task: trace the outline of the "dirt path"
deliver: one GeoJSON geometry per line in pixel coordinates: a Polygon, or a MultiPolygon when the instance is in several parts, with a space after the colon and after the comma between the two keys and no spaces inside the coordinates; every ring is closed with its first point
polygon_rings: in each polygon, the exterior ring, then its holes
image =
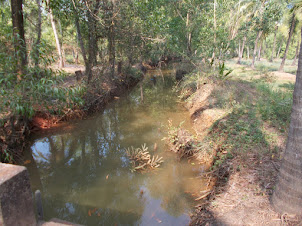
{"type": "MultiPolygon", "coordinates": [[[[64,64],[66,65],[61,69],[64,71],[68,73],[72,74],[76,73],[74,72],[80,70],[82,71],[85,71],[85,66],[81,65],[68,64],[64,64]]],[[[57,65],[53,65],[53,66],[50,67],[56,70],[58,70],[59,69],[57,65]]]]}

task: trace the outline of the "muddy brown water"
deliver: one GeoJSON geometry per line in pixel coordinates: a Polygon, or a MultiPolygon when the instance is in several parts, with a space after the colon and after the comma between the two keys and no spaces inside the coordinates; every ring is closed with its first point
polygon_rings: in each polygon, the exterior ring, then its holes
{"type": "Polygon", "coordinates": [[[31,138],[27,153],[24,160],[24,165],[28,168],[33,191],[38,189],[42,191],[44,214],[45,220],[57,218],[80,224],[89,225],[186,225],[190,222],[190,214],[197,203],[194,200],[205,187],[205,182],[198,178],[203,172],[204,167],[185,160],[179,161],[175,153],[170,152],[162,138],[167,136],[168,119],[176,126],[184,120],[183,127],[191,128],[188,112],[182,106],[178,101],[177,95],[173,90],[175,71],[166,69],[162,74],[156,70],[149,71],[142,85],[144,101],[141,101],[141,90],[139,85],[130,93],[110,103],[104,111],[86,120],[74,122],[62,129],[46,133],[37,134],[31,138]],[[164,161],[159,169],[143,173],[130,172],[131,164],[124,149],[132,146],[140,148],[143,143],[147,145],[151,154],[162,156],[164,161]],[[155,151],[153,145],[157,146],[155,151]]]}

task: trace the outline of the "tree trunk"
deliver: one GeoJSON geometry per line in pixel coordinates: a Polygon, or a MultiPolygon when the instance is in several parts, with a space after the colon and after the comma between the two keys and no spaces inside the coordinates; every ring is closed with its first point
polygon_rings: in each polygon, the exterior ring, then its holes
{"type": "Polygon", "coordinates": [[[282,44],[280,44],[277,54],[276,58],[279,59],[280,57],[281,48],[282,44]]]}
{"type": "Polygon", "coordinates": [[[246,36],[244,36],[242,46],[240,51],[240,47],[239,50],[239,56],[237,64],[241,64],[241,62],[244,50],[246,40],[246,36]]]}
{"type": "MultiPolygon", "coordinates": [[[[56,26],[52,12],[52,10],[53,9],[49,8],[49,14],[51,23],[55,38],[56,44],[57,49],[59,57],[59,68],[63,68],[64,66],[63,58],[62,53],[61,47],[57,31],[56,26]]],[[[49,4],[49,0],[48,1],[48,6],[49,4]]]]}
{"type": "Polygon", "coordinates": [[[299,50],[299,41],[298,39],[297,48],[296,46],[296,51],[294,59],[292,63],[292,66],[295,66],[296,65],[296,61],[298,56],[299,50]]]}
{"type": "Polygon", "coordinates": [[[14,44],[15,51],[16,57],[18,60],[18,68],[17,70],[23,74],[25,73],[27,64],[27,54],[25,37],[24,33],[23,12],[22,8],[23,2],[23,0],[11,0],[12,22],[13,26],[14,44]]]}
{"type": "Polygon", "coordinates": [[[108,41],[109,47],[108,45],[109,59],[109,65],[111,69],[111,75],[113,76],[115,73],[115,31],[113,15],[114,7],[112,3],[109,9],[110,13],[108,34],[108,41]]]}
{"type": "Polygon", "coordinates": [[[276,43],[276,38],[277,34],[278,26],[276,26],[274,37],[273,47],[271,57],[270,62],[273,62],[274,58],[276,43]]]}
{"type": "Polygon", "coordinates": [[[247,59],[251,58],[250,57],[249,46],[247,46],[247,59]]]}
{"type": "Polygon", "coordinates": [[[219,51],[219,59],[218,57],[219,63],[221,63],[222,55],[222,48],[220,48],[219,51]]]}
{"type": "Polygon", "coordinates": [[[286,47],[283,58],[282,59],[281,65],[280,66],[279,71],[282,71],[280,72],[284,71],[284,67],[286,58],[290,43],[294,30],[295,25],[296,21],[296,18],[294,13],[293,18],[290,28],[289,35],[289,37],[288,38],[286,47]]]}
{"type": "Polygon", "coordinates": [[[119,61],[118,64],[118,74],[120,75],[122,72],[122,61],[119,61]]]}
{"type": "Polygon", "coordinates": [[[258,50],[258,56],[257,61],[260,61],[261,59],[261,53],[262,47],[262,43],[261,43],[258,50]]]}
{"type": "Polygon", "coordinates": [[[91,67],[97,65],[97,53],[98,49],[97,40],[96,22],[95,15],[97,14],[99,7],[100,0],[97,0],[95,3],[94,7],[93,12],[89,9],[87,10],[88,24],[88,33],[89,47],[88,54],[89,52],[88,59],[89,63],[91,67]]]}
{"type": "MultiPolygon", "coordinates": [[[[91,68],[93,67],[95,59],[96,58],[94,49],[95,45],[95,38],[94,40],[95,34],[94,36],[93,16],[92,16],[90,11],[88,10],[87,9],[88,25],[88,62],[91,68]]],[[[89,80],[90,82],[90,79],[89,80]]]]}
{"type": "Polygon", "coordinates": [[[241,48],[240,41],[239,40],[237,51],[238,59],[240,54],[241,48]]]}
{"type": "Polygon", "coordinates": [[[40,0],[36,0],[36,3],[38,7],[38,22],[36,26],[37,30],[37,37],[33,51],[34,61],[35,66],[38,67],[39,65],[39,58],[40,56],[39,51],[39,47],[41,40],[41,30],[42,22],[42,18],[41,14],[42,14],[41,6],[41,2],[40,0]]]}
{"type": "Polygon", "coordinates": [[[264,55],[265,57],[265,52],[267,48],[267,43],[264,41],[262,44],[261,52],[260,59],[261,61],[261,57],[262,55],[262,59],[264,55]]]}
{"type": "Polygon", "coordinates": [[[142,83],[140,83],[140,93],[141,99],[141,103],[143,103],[144,99],[144,95],[142,83]]]}
{"type": "Polygon", "coordinates": [[[63,68],[66,62],[65,49],[64,51],[63,41],[64,39],[63,32],[60,20],[58,20],[60,35],[61,36],[59,40],[62,40],[60,41],[62,54],[63,66],[63,68]]]}
{"type": "Polygon", "coordinates": [[[192,55],[191,45],[192,33],[190,30],[190,14],[188,11],[187,14],[186,26],[187,32],[187,53],[189,57],[192,55]]]}
{"type": "Polygon", "coordinates": [[[85,67],[85,73],[87,77],[88,83],[90,82],[92,75],[91,68],[87,59],[87,56],[83,40],[80,28],[79,19],[79,17],[77,11],[76,1],[74,1],[73,10],[75,26],[76,27],[77,35],[78,42],[80,46],[82,56],[84,61],[85,67]]]}
{"type": "Polygon", "coordinates": [[[114,28],[113,21],[109,29],[108,39],[109,45],[109,63],[111,70],[111,75],[113,76],[115,72],[115,37],[114,28]]]}
{"type": "Polygon", "coordinates": [[[213,40],[214,46],[212,57],[212,62],[214,62],[215,58],[216,41],[216,0],[214,0],[214,15],[213,13],[214,19],[213,17],[214,21],[214,36],[213,40]]]}
{"type": "Polygon", "coordinates": [[[78,51],[77,48],[74,52],[75,56],[74,55],[74,60],[75,64],[77,64],[78,66],[79,62],[79,58],[78,51]]]}
{"type": "Polygon", "coordinates": [[[300,45],[300,51],[298,65],[298,70],[297,70],[295,87],[293,97],[293,104],[292,109],[290,126],[288,136],[287,143],[279,174],[278,180],[275,191],[273,195],[272,201],[273,205],[277,211],[281,213],[296,214],[302,217],[302,148],[302,144],[301,140],[302,136],[302,45],[300,45]]]}
{"type": "Polygon", "coordinates": [[[254,64],[255,65],[256,56],[257,52],[257,48],[258,40],[259,40],[261,36],[263,31],[261,30],[259,30],[256,38],[254,48],[253,55],[253,59],[251,67],[254,69],[255,68],[254,64]]]}

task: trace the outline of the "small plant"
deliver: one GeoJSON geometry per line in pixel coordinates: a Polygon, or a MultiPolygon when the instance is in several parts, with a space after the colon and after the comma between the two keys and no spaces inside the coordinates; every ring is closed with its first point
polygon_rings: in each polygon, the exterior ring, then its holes
{"type": "Polygon", "coordinates": [[[2,150],[0,160],[0,162],[9,163],[15,162],[14,161],[13,156],[11,154],[7,149],[3,149],[5,150],[2,150]]]}
{"type": "Polygon", "coordinates": [[[218,70],[218,79],[223,80],[227,79],[227,75],[228,77],[232,72],[233,70],[232,69],[228,70],[226,69],[225,62],[221,63],[219,63],[218,70]]]}
{"type": "Polygon", "coordinates": [[[131,161],[132,165],[132,167],[131,171],[133,172],[137,171],[141,171],[149,169],[154,169],[159,167],[161,163],[163,163],[164,162],[162,157],[156,156],[151,156],[148,150],[148,146],[147,148],[145,143],[141,148],[135,148],[131,146],[131,148],[127,148],[126,151],[127,156],[128,156],[131,161]]]}

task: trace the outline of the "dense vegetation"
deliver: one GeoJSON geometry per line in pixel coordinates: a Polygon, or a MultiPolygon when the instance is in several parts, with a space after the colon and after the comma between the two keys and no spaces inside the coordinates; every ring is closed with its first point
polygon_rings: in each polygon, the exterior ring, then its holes
{"type": "MultiPolygon", "coordinates": [[[[255,61],[265,58],[272,61],[276,58],[283,58],[279,70],[283,71],[286,58],[293,59],[293,64],[296,64],[300,40],[299,27],[301,2],[272,0],[268,1],[254,0],[224,1],[220,0],[206,1],[199,0],[177,1],[149,1],[129,0],[125,1],[97,0],[93,1],[81,0],[67,1],[63,0],[43,1],[2,0],[0,12],[0,72],[1,98],[0,105],[2,126],[9,122],[14,128],[17,120],[22,120],[27,126],[27,121],[39,111],[61,112],[62,109],[79,107],[84,104],[83,95],[85,91],[85,85],[67,88],[60,85],[66,74],[59,70],[66,64],[80,64],[85,65],[85,79],[88,84],[91,80],[93,67],[99,65],[107,68],[113,78],[124,67],[128,67],[138,62],[146,62],[150,65],[158,67],[172,59],[183,60],[195,66],[199,64],[203,64],[203,71],[210,72],[204,68],[212,68],[210,71],[220,77],[225,77],[230,73],[225,71],[224,61],[231,58],[238,57],[238,65],[245,58],[251,59],[251,67],[255,68],[255,61]]],[[[7,157],[7,150],[1,146],[2,159],[7,157]]]]}
{"type": "Polygon", "coordinates": [[[25,1],[1,1],[1,65],[1,85],[7,89],[2,89],[2,96],[1,109],[29,117],[33,115],[32,102],[40,102],[43,96],[58,95],[59,91],[51,89],[54,78],[54,71],[50,71],[48,65],[57,62],[60,68],[65,64],[78,63],[84,64],[86,68],[86,75],[89,82],[92,67],[100,64],[107,65],[115,73],[117,64],[132,64],[138,61],[144,61],[157,66],[160,60],[178,57],[195,63],[201,60],[220,63],[226,59],[239,56],[239,64],[242,57],[253,58],[252,67],[257,59],[263,57],[271,60],[281,57],[287,57],[292,59],[297,57],[299,41],[299,17],[295,10],[295,2],[288,2],[275,0],[265,1],[254,0],[236,1],[203,1],[199,0],[185,1],[138,1],[134,0],[122,1],[66,1],[62,0],[48,1],[25,1]],[[11,17],[11,11],[21,15],[22,19],[11,17]],[[10,96],[8,102],[6,96],[10,96]],[[34,93],[39,92],[40,96],[34,93]],[[289,44],[287,49],[287,39],[289,44]]]}
{"type": "Polygon", "coordinates": [[[111,93],[98,90],[97,81],[103,79],[110,85],[116,83],[122,86],[128,75],[137,76],[132,66],[142,69],[147,66],[151,68],[160,68],[172,61],[180,61],[180,67],[187,76],[182,85],[195,91],[210,78],[211,82],[224,90],[217,97],[217,105],[232,111],[226,123],[222,125],[219,120],[212,128],[210,138],[218,142],[225,142],[222,151],[228,151],[229,156],[216,156],[216,168],[228,158],[233,158],[240,146],[243,150],[260,148],[275,152],[266,141],[266,134],[260,130],[268,123],[282,133],[287,132],[292,102],[292,84],[280,85],[277,89],[259,80],[270,80],[269,76],[264,76],[270,69],[295,74],[301,40],[302,0],[210,0],[160,0],[156,1],[148,0],[45,0],[0,0],[0,162],[13,162],[14,152],[11,144],[23,145],[22,137],[30,130],[30,122],[33,117],[41,112],[57,116],[67,112],[87,108],[87,102],[95,103],[95,99],[86,95],[93,90],[100,98],[111,93]],[[233,65],[244,65],[239,77],[258,75],[263,75],[254,84],[225,82],[231,73],[237,68],[233,65]],[[83,81],[70,85],[64,84],[76,76],[67,74],[63,68],[85,66],[84,78],[76,78],[83,81]],[[256,96],[243,95],[246,87],[252,88],[256,96]],[[285,67],[286,59],[290,60],[293,67],[285,67]]]}
{"type": "MultiPolygon", "coordinates": [[[[97,0],[93,1],[81,0],[67,1],[63,0],[43,1],[2,0],[0,12],[0,71],[1,99],[0,104],[2,125],[9,124],[15,127],[16,121],[21,120],[25,123],[25,130],[29,119],[33,117],[37,111],[47,111],[59,113],[65,108],[77,108],[84,104],[83,95],[85,91],[85,85],[74,87],[65,87],[61,85],[66,74],[59,70],[68,64],[80,64],[85,65],[85,79],[88,84],[92,76],[92,68],[100,64],[108,70],[113,77],[120,72],[122,67],[128,67],[138,62],[145,62],[152,66],[160,67],[172,59],[182,60],[194,65],[202,64],[203,71],[209,72],[208,68],[219,77],[225,77],[230,73],[225,71],[224,60],[237,57],[239,65],[244,57],[250,59],[253,68],[256,61],[265,58],[272,61],[276,58],[283,58],[280,69],[284,68],[285,58],[294,59],[292,64],[296,64],[299,44],[299,25],[300,15],[297,11],[300,5],[299,1],[286,2],[277,0],[263,1],[259,0],[227,1],[218,0],[208,1],[197,0],[179,1],[149,1],[129,0],[125,1],[97,0]]],[[[2,159],[7,157],[7,149],[1,146],[2,159]]]]}

